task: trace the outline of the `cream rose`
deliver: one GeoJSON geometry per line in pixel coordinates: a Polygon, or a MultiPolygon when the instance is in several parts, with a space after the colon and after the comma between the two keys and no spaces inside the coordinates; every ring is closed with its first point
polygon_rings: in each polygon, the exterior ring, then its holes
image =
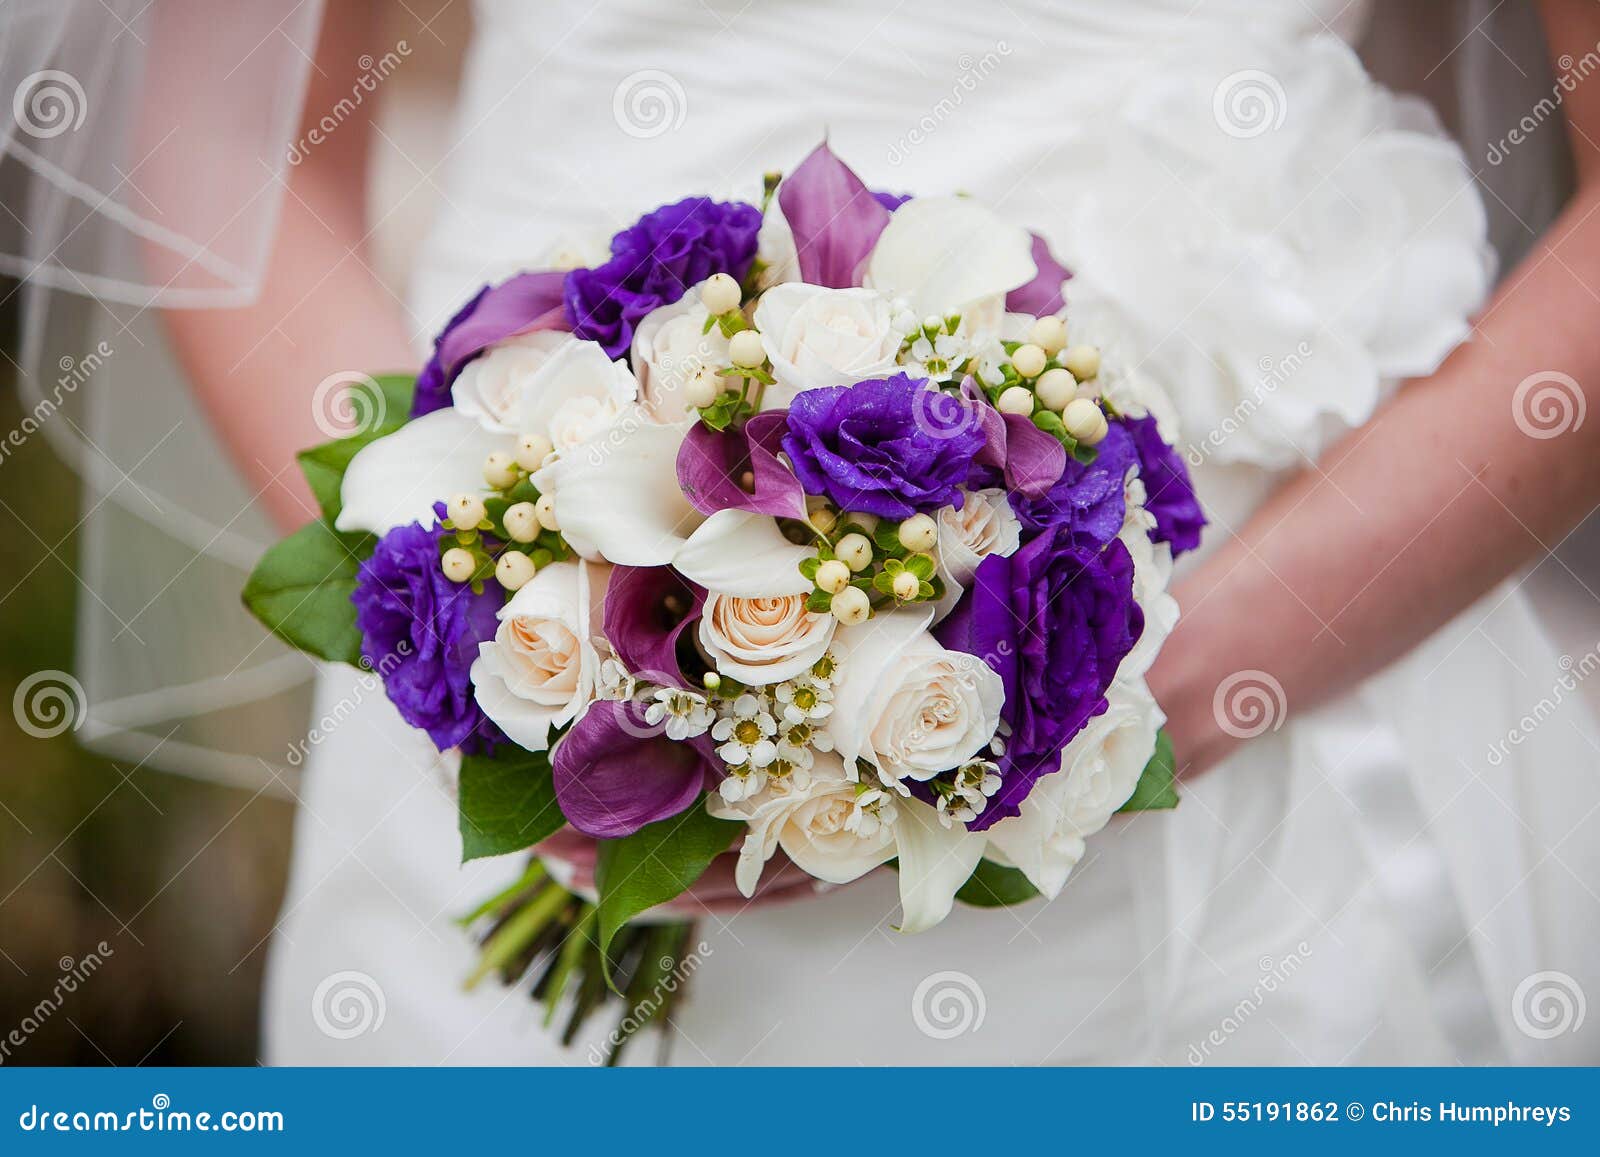
{"type": "Polygon", "coordinates": [[[545,436],[558,451],[569,450],[606,431],[631,407],[638,397],[638,382],[624,363],[611,361],[596,342],[571,340],[552,353],[525,385],[518,432],[545,436]]]}
{"type": "Polygon", "coordinates": [[[935,553],[939,571],[946,583],[945,595],[937,604],[935,622],[953,610],[982,560],[991,555],[1007,556],[1015,552],[1020,544],[1021,525],[1009,504],[1004,490],[987,489],[966,494],[962,507],[946,506],[936,513],[938,536],[935,553]]]}
{"type": "Polygon", "coordinates": [[[1129,551],[1134,566],[1133,579],[1134,598],[1144,614],[1144,627],[1137,642],[1117,670],[1120,678],[1141,676],[1150,668],[1179,617],[1179,605],[1167,589],[1173,566],[1170,544],[1153,542],[1149,534],[1156,521],[1145,507],[1146,489],[1137,475],[1130,475],[1126,485],[1126,517],[1119,537],[1129,551]]]}
{"type": "Polygon", "coordinates": [[[889,301],[875,291],[857,288],[836,289],[801,283],[788,283],[768,289],[760,298],[752,317],[770,361],[777,388],[768,390],[766,401],[768,405],[785,405],[795,394],[814,388],[852,383],[893,372],[902,334],[892,326],[889,301]]]}
{"type": "Polygon", "coordinates": [[[542,331],[507,340],[491,348],[463,368],[452,387],[452,400],[456,411],[476,419],[485,430],[498,434],[515,434],[519,432],[524,398],[531,384],[552,356],[564,346],[576,343],[570,334],[557,331],[542,331]]]}
{"type": "Polygon", "coordinates": [[[807,611],[805,594],[747,598],[714,593],[707,595],[699,625],[699,638],[702,648],[719,673],[752,685],[777,684],[801,674],[821,658],[833,639],[837,620],[831,615],[807,611]]]}
{"type": "Polygon", "coordinates": [[[671,423],[682,420],[689,408],[688,385],[729,365],[728,340],[717,326],[706,332],[707,309],[699,302],[698,291],[692,290],[678,302],[658,308],[642,319],[636,328],[631,349],[631,361],[645,411],[656,421],[671,423]]]}
{"type": "Polygon", "coordinates": [[[1165,718],[1141,679],[1115,682],[1107,693],[1108,709],[1091,720],[1062,751],[1061,771],[1041,777],[1021,806],[1020,814],[997,822],[985,832],[992,847],[1050,899],[1057,895],[1086,849],[1085,840],[1100,830],[1129,798],[1155,749],[1158,731],[1165,718]]]}
{"type": "Polygon", "coordinates": [[[590,636],[594,614],[591,587],[605,570],[580,561],[551,563],[542,569],[498,612],[499,623],[494,640],[479,644],[479,655],[470,672],[477,699],[486,714],[515,742],[533,752],[547,748],[551,729],[573,721],[595,697],[600,660],[590,636]]]}
{"type": "Polygon", "coordinates": [[[899,612],[879,616],[843,635],[838,649],[840,673],[828,729],[842,758],[869,762],[890,780],[926,780],[964,764],[985,750],[997,731],[1004,692],[1000,676],[978,657],[946,649],[925,631],[930,616],[899,612]]]}
{"type": "Polygon", "coordinates": [[[708,809],[714,817],[746,822],[747,830],[735,871],[735,882],[745,896],[753,895],[765,864],[780,846],[788,857],[811,876],[832,884],[849,883],[897,855],[894,821],[900,805],[888,793],[877,791],[860,792],[858,784],[847,777],[837,756],[821,754],[806,781],[778,791],[769,790],[753,800],[730,805],[714,793],[708,797],[708,809]]]}

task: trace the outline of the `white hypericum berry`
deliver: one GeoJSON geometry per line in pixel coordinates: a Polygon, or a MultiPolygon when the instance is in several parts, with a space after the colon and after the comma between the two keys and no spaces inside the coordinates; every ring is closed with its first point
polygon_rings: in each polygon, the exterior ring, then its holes
{"type": "Polygon", "coordinates": [[[496,490],[508,489],[516,483],[519,477],[515,462],[510,455],[500,451],[494,451],[486,457],[483,467],[483,475],[487,485],[496,490]]]}
{"type": "Polygon", "coordinates": [[[710,314],[720,315],[739,308],[742,296],[738,282],[726,273],[716,273],[700,286],[700,300],[710,314]]]}
{"type": "Polygon", "coordinates": [[[547,437],[539,434],[525,434],[519,437],[515,458],[517,464],[524,469],[531,471],[539,469],[554,449],[553,445],[547,437]]]}
{"type": "Polygon", "coordinates": [[[850,582],[850,568],[843,562],[837,559],[824,560],[818,568],[815,580],[818,587],[829,594],[836,594],[845,588],[850,582]]]}
{"type": "Polygon", "coordinates": [[[529,556],[518,551],[508,550],[496,561],[495,576],[500,586],[509,591],[517,591],[535,576],[536,569],[535,565],[529,556]]]}
{"type": "Polygon", "coordinates": [[[753,330],[742,330],[732,336],[729,343],[729,356],[733,365],[742,368],[759,368],[767,360],[760,332],[753,330]]]}
{"type": "Polygon", "coordinates": [[[871,542],[862,534],[853,532],[842,537],[835,546],[834,553],[837,559],[843,562],[853,572],[860,572],[870,565],[873,559],[873,550],[871,542]]]}
{"type": "Polygon", "coordinates": [[[919,513],[903,521],[898,529],[898,540],[904,548],[915,553],[929,553],[937,544],[938,532],[937,523],[930,515],[919,513]]]}
{"type": "Polygon", "coordinates": [[[712,405],[723,391],[723,382],[711,370],[702,368],[687,380],[684,385],[686,407],[697,409],[712,405]]]}
{"type": "Polygon", "coordinates": [[[540,496],[534,504],[535,515],[540,525],[547,530],[556,531],[560,529],[556,514],[554,495],[545,494],[540,496]]]}
{"type": "Polygon", "coordinates": [[[855,587],[848,587],[832,597],[830,608],[831,612],[838,621],[845,625],[859,624],[869,618],[871,611],[870,598],[865,592],[855,587]]]}
{"type": "Polygon", "coordinates": [[[901,601],[909,601],[916,598],[920,590],[920,581],[917,576],[909,571],[902,571],[894,577],[892,587],[895,597],[901,601]]]}
{"type": "Polygon", "coordinates": [[[1034,393],[1025,386],[1017,385],[1008,388],[1002,392],[997,401],[996,406],[1003,413],[1025,416],[1031,415],[1034,407],[1034,393]]]}
{"type": "Polygon", "coordinates": [[[457,529],[473,529],[486,518],[486,508],[482,499],[475,495],[465,493],[452,496],[447,505],[447,515],[457,529]]]}
{"type": "Polygon", "coordinates": [[[1068,433],[1079,442],[1092,446],[1101,441],[1108,431],[1108,424],[1104,414],[1096,402],[1087,398],[1077,398],[1070,402],[1063,413],[1063,423],[1068,433]]]}
{"type": "Polygon", "coordinates": [[[541,529],[533,502],[522,501],[508,507],[504,515],[504,522],[507,534],[513,541],[521,543],[532,542],[538,535],[541,529]]]}
{"type": "Polygon", "coordinates": [[[470,580],[476,568],[476,560],[471,552],[461,547],[454,547],[446,551],[441,558],[441,568],[446,578],[453,582],[464,583],[470,580]]]}
{"type": "Polygon", "coordinates": [[[1037,377],[1044,369],[1048,360],[1046,352],[1038,344],[1026,343],[1017,348],[1012,355],[1012,363],[1018,374],[1026,378],[1037,377]]]}
{"type": "Polygon", "coordinates": [[[1041,375],[1035,385],[1035,392],[1041,403],[1049,409],[1059,413],[1076,397],[1077,385],[1076,381],[1068,370],[1060,368],[1051,368],[1041,375]]]}
{"type": "Polygon", "coordinates": [[[1094,378],[1099,372],[1101,361],[1101,355],[1098,347],[1085,344],[1067,348],[1061,358],[1061,362],[1074,376],[1080,382],[1094,378]]]}
{"type": "Polygon", "coordinates": [[[1030,336],[1031,341],[1041,347],[1047,354],[1054,355],[1067,346],[1067,328],[1064,320],[1054,316],[1046,316],[1037,319],[1031,329],[1030,336]]]}

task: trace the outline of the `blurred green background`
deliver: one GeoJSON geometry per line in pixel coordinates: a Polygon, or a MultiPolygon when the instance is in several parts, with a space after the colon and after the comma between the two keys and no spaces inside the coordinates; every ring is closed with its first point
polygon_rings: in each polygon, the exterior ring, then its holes
{"type": "MultiPolygon", "coordinates": [[[[290,841],[292,806],[279,800],[96,757],[75,744],[72,733],[38,739],[19,728],[14,710],[0,710],[0,1064],[255,1064],[258,1058],[258,1002],[266,945],[282,894],[290,841]],[[87,979],[63,985],[103,940],[110,950],[87,979]]],[[[0,702],[11,706],[19,684],[37,671],[72,671],[80,484],[37,435],[0,458],[0,702]]],[[[15,384],[14,297],[0,311],[0,432],[16,430],[22,417],[15,384]]],[[[0,280],[0,298],[15,287],[0,280]]]]}

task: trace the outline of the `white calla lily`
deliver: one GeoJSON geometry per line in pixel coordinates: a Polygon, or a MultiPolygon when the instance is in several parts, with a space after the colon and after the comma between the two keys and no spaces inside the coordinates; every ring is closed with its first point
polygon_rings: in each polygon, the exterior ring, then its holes
{"type": "Polygon", "coordinates": [[[683,576],[713,592],[738,597],[753,598],[806,593],[812,589],[812,582],[799,572],[799,563],[816,554],[814,549],[788,542],[771,516],[726,508],[710,516],[690,535],[670,561],[683,576]]]}
{"type": "Polygon", "coordinates": [[[1010,224],[976,200],[954,197],[929,197],[910,200],[895,212],[881,234],[869,260],[867,284],[891,299],[905,299],[918,318],[930,315],[943,316],[1002,296],[1034,279],[1038,269],[1031,255],[1032,241],[1026,230],[1010,224]]]}
{"type": "Polygon", "coordinates": [[[687,424],[667,425],[626,417],[599,436],[563,452],[533,476],[534,485],[553,500],[555,516],[563,537],[582,557],[633,566],[655,566],[671,563],[690,535],[706,519],[688,503],[677,481],[676,460],[687,424]]]}
{"type": "Polygon", "coordinates": [[[958,824],[946,829],[941,823],[934,808],[919,800],[902,800],[894,827],[902,912],[901,932],[912,933],[924,931],[940,923],[952,910],[955,894],[971,875],[983,855],[986,841],[982,834],[970,832],[958,824]]]}
{"type": "Polygon", "coordinates": [[[434,523],[433,504],[461,492],[479,492],[484,486],[483,468],[485,459],[493,451],[510,451],[514,446],[514,438],[485,431],[476,419],[447,408],[424,415],[361,449],[350,462],[341,484],[341,511],[335,524],[339,531],[368,531],[380,535],[409,522],[434,523]]]}

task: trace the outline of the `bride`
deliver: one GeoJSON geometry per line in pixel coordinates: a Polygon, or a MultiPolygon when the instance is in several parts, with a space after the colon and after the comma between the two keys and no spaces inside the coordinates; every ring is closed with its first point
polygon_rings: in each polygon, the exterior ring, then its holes
{"type": "MultiPolygon", "coordinates": [[[[1044,233],[1072,270],[1068,312],[1116,314],[1143,371],[1171,396],[1211,530],[1174,582],[1183,617],[1150,676],[1187,779],[1180,809],[1116,821],[1052,904],[957,912],[929,934],[896,934],[894,880],[879,877],[798,902],[702,913],[693,988],[671,1027],[673,1063],[1469,1063],[1600,1059],[1581,1035],[1549,1031],[1546,1002],[1600,990],[1600,733],[1573,711],[1533,727],[1553,689],[1599,662],[1593,638],[1551,643],[1524,582],[1600,499],[1599,424],[1581,420],[1600,367],[1591,303],[1600,280],[1600,90],[1559,83],[1600,41],[1592,5],[1546,0],[1536,11],[1431,5],[1437,28],[1360,0],[1026,0],[995,6],[933,1],[890,13],[834,0],[755,4],[646,0],[563,6],[478,0],[451,148],[435,174],[444,196],[402,306],[367,269],[362,194],[370,125],[357,110],[294,168],[262,294],[236,312],[169,311],[169,334],[217,428],[284,528],[304,522],[311,507],[284,468],[295,450],[320,440],[299,399],[339,368],[414,367],[426,340],[477,287],[525,267],[580,261],[641,212],[690,190],[751,196],[740,176],[792,167],[822,135],[877,189],[972,193],[1044,233]],[[1529,129],[1523,107],[1489,109],[1480,85],[1447,86],[1487,53],[1548,76],[1563,114],[1529,129]],[[1558,215],[1535,216],[1556,190],[1539,160],[1570,127],[1576,186],[1558,215]],[[1354,44],[1408,87],[1432,89],[1438,109],[1372,80],[1354,44]],[[1483,151],[1516,125],[1538,145],[1500,146],[1504,166],[1483,151]]],[[[317,708],[343,719],[310,750],[290,883],[269,963],[265,1056],[276,1063],[590,1063],[587,1040],[563,1049],[520,989],[461,990],[474,950],[453,920],[518,872],[517,863],[458,864],[450,767],[349,671],[322,674],[317,708]],[[338,1002],[354,998],[370,1012],[354,1030],[338,1022],[338,1002]]],[[[311,126],[347,94],[378,37],[365,5],[328,6],[303,112],[311,126]]]]}

